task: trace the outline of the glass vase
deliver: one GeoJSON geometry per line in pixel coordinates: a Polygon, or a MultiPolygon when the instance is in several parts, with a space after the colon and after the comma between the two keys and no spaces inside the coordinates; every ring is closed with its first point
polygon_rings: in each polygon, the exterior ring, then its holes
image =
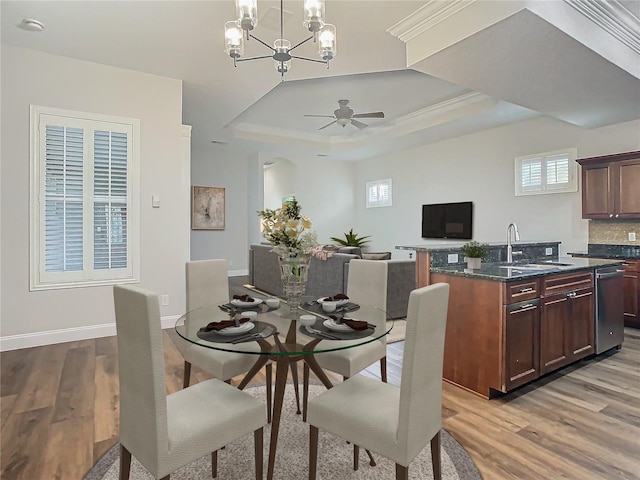
{"type": "Polygon", "coordinates": [[[305,290],[311,259],[309,255],[295,257],[279,257],[280,274],[283,284],[284,295],[289,306],[292,319],[297,319],[299,315],[299,309],[305,290]]]}

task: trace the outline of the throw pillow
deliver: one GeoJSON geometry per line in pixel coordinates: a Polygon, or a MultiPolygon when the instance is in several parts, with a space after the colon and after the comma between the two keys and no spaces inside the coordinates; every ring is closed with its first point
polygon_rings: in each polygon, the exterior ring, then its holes
{"type": "Polygon", "coordinates": [[[391,259],[391,252],[382,252],[378,253],[364,253],[362,254],[362,258],[366,260],[387,260],[391,259]]]}

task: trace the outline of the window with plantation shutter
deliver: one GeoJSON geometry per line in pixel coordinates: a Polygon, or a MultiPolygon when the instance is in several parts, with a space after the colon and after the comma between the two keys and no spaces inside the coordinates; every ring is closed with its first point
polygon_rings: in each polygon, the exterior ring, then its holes
{"type": "Polygon", "coordinates": [[[563,150],[519,157],[515,159],[515,196],[536,194],[574,192],[578,190],[577,177],[577,164],[575,160],[577,156],[577,149],[571,148],[563,150]]]}
{"type": "Polygon", "coordinates": [[[138,240],[139,236],[137,203],[132,200],[137,197],[138,183],[138,170],[139,120],[129,119],[31,106],[31,265],[30,286],[32,290],[136,282],[139,268],[138,240]]]}
{"type": "Polygon", "coordinates": [[[388,206],[392,206],[392,183],[391,179],[387,179],[381,180],[366,183],[366,208],[388,206]]]}

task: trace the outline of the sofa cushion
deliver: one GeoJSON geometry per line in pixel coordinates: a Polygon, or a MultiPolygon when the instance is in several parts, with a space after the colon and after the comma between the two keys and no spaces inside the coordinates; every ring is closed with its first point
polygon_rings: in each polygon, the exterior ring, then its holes
{"type": "Polygon", "coordinates": [[[362,254],[362,258],[366,260],[387,260],[391,259],[391,252],[381,252],[377,253],[364,253],[362,254]]]}

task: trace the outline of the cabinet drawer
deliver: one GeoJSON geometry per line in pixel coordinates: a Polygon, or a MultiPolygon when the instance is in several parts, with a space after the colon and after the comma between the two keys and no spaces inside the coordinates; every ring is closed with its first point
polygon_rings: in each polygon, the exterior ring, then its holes
{"type": "Polygon", "coordinates": [[[637,272],[639,271],[639,267],[640,261],[626,260],[625,261],[626,265],[624,267],[625,272],[637,272]]]}
{"type": "Polygon", "coordinates": [[[593,287],[594,283],[592,271],[577,274],[575,273],[552,275],[550,275],[544,278],[543,287],[543,296],[547,296],[570,292],[581,289],[593,287]]]}
{"type": "Polygon", "coordinates": [[[539,284],[538,280],[527,280],[527,281],[507,283],[504,292],[503,304],[509,304],[532,299],[539,297],[539,284]]]}

